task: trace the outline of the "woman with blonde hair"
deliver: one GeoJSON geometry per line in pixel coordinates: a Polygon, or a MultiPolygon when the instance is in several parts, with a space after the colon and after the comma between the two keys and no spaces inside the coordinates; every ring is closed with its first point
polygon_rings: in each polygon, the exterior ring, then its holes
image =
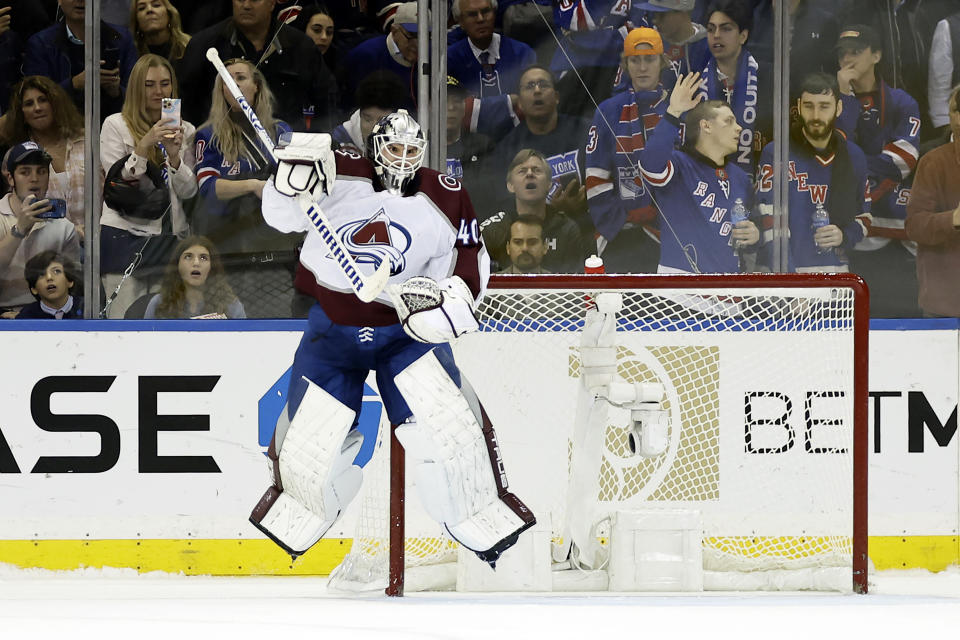
{"type": "Polygon", "coordinates": [[[244,308],[227,281],[222,261],[214,245],[208,238],[193,235],[181,240],[173,250],[166,268],[160,291],[149,301],[144,315],[144,319],[165,318],[246,318],[244,308]]]}
{"type": "Polygon", "coordinates": [[[119,178],[131,184],[145,183],[150,175],[161,175],[163,188],[168,191],[170,205],[160,218],[152,219],[132,216],[129,211],[118,211],[104,204],[101,220],[101,269],[103,282],[108,299],[108,318],[122,318],[125,310],[135,299],[159,288],[162,269],[174,237],[185,237],[190,230],[182,201],[195,196],[197,187],[193,166],[195,162],[191,147],[196,128],[190,123],[161,117],[163,98],[177,98],[178,92],[176,76],[170,61],[158,55],[148,54],[141,57],[133,67],[121,112],[109,116],[104,122],[101,138],[101,161],[105,173],[123,159],[119,178]],[[122,275],[136,261],[132,275],[122,275]]]}
{"type": "Polygon", "coordinates": [[[177,61],[183,57],[190,35],[183,31],[180,13],[168,0],[136,0],[130,3],[130,15],[129,26],[134,38],[134,42],[140,55],[151,53],[159,55],[172,61],[177,61]]]}
{"type": "Polygon", "coordinates": [[[37,142],[52,158],[47,196],[66,200],[67,205],[67,217],[77,228],[78,233],[83,237],[84,209],[84,121],[69,96],[58,84],[45,76],[27,76],[13,89],[8,112],[0,121],[0,143],[7,148],[28,141],[37,142]]]}
{"type": "MultiPolygon", "coordinates": [[[[214,85],[209,118],[196,133],[197,175],[201,200],[193,225],[197,232],[210,238],[220,249],[233,287],[247,303],[247,312],[250,317],[290,317],[293,294],[292,274],[296,264],[296,250],[304,234],[281,234],[264,221],[261,212],[262,190],[271,173],[270,150],[265,149],[234,98],[225,88],[221,78],[217,77],[214,85]]],[[[231,58],[224,63],[248,103],[252,106],[270,137],[276,141],[282,133],[291,131],[288,124],[273,117],[274,99],[263,75],[250,61],[231,58]]]]}

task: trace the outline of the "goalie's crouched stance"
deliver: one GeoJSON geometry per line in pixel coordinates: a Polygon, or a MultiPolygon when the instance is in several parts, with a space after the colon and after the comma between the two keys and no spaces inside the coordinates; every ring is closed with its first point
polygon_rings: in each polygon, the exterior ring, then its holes
{"type": "Polygon", "coordinates": [[[398,438],[416,467],[414,473],[425,510],[442,524],[451,537],[493,566],[501,554],[516,542],[519,534],[536,523],[532,512],[515,496],[509,492],[496,437],[482,409],[475,413],[459,386],[460,376],[446,342],[477,327],[464,285],[455,277],[441,284],[419,276],[390,290],[402,323],[383,327],[363,328],[364,336],[358,339],[358,328],[333,324],[318,304],[311,309],[308,328],[296,353],[291,379],[290,406],[295,412],[285,433],[279,428],[269,451],[274,463],[274,482],[253,510],[250,521],[294,557],[304,553],[326,533],[359,490],[363,472],[353,462],[363,440],[354,428],[362,397],[363,383],[369,369],[376,370],[379,392],[398,438]]]}

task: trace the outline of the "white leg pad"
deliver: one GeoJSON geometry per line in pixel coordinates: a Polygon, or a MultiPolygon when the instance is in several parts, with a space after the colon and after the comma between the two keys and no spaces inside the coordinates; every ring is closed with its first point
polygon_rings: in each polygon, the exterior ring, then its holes
{"type": "Polygon", "coordinates": [[[420,358],[395,377],[395,383],[416,418],[396,428],[396,435],[416,464],[416,480],[425,509],[445,526],[453,538],[491,563],[515,541],[518,534],[535,523],[534,515],[514,496],[508,492],[505,472],[494,440],[492,457],[487,435],[460,390],[442,367],[432,351],[420,358]]]}
{"type": "Polygon", "coordinates": [[[283,440],[279,454],[280,487],[270,487],[253,510],[250,521],[293,556],[301,555],[322,537],[357,493],[362,481],[362,469],[352,464],[362,444],[362,435],[350,430],[356,414],[317,385],[308,381],[308,388],[283,440]]]}

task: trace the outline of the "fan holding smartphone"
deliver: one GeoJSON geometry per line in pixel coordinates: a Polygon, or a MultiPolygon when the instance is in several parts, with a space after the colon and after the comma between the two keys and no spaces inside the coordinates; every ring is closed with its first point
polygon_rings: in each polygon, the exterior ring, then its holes
{"type": "Polygon", "coordinates": [[[14,317],[19,308],[35,301],[23,277],[25,262],[40,251],[53,250],[78,263],[81,255],[79,239],[73,224],[65,219],[66,208],[64,200],[47,199],[51,156],[34,142],[28,141],[13,146],[4,157],[0,167],[13,190],[0,200],[0,316],[14,317]]]}
{"type": "Polygon", "coordinates": [[[140,296],[159,290],[164,266],[177,239],[186,235],[190,229],[181,202],[197,193],[192,143],[195,127],[181,118],[176,75],[168,59],[154,54],[141,56],[133,68],[121,113],[109,115],[104,122],[101,138],[101,162],[107,173],[119,163],[120,188],[127,192],[127,198],[107,199],[111,183],[105,183],[105,204],[101,218],[101,271],[109,302],[107,317],[122,317],[127,307],[140,296]],[[150,174],[163,174],[156,182],[169,194],[169,206],[150,213],[130,202],[130,186],[147,200],[157,187],[150,174]],[[131,275],[123,276],[138,254],[142,256],[131,275]]]}

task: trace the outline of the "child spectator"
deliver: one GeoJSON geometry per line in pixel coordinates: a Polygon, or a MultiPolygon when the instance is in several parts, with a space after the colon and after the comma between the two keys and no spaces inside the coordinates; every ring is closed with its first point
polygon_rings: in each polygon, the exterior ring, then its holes
{"type": "Polygon", "coordinates": [[[76,283],[81,281],[74,264],[56,251],[46,250],[33,256],[25,263],[24,276],[27,284],[36,301],[22,308],[16,319],[83,319],[83,297],[79,295],[71,295],[76,283]]]}
{"type": "Polygon", "coordinates": [[[144,314],[145,319],[165,318],[169,319],[184,318],[246,318],[244,308],[227,281],[220,255],[211,241],[203,236],[190,236],[180,241],[173,252],[166,268],[161,289],[150,301],[144,314]]]}

